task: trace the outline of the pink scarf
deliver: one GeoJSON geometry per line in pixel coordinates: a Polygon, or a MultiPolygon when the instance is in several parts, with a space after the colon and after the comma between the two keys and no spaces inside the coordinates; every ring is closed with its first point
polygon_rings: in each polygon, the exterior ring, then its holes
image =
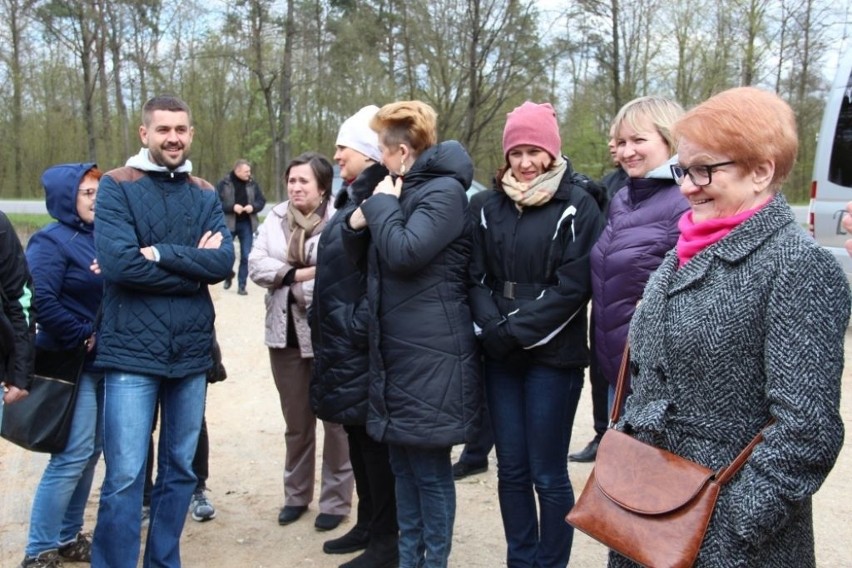
{"type": "Polygon", "coordinates": [[[759,206],[730,217],[712,219],[698,223],[693,222],[693,211],[687,211],[678,222],[678,227],[681,233],[676,246],[677,254],[679,261],[679,268],[682,267],[698,253],[707,247],[719,241],[726,236],[737,226],[754,215],[765,203],[759,206]]]}

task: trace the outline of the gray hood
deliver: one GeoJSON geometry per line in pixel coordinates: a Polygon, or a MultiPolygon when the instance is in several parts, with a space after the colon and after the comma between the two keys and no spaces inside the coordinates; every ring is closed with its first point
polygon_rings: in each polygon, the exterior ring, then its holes
{"type": "Polygon", "coordinates": [[[676,154],[670,158],[670,159],[660,166],[650,171],[644,178],[656,179],[673,180],[673,178],[670,167],[672,165],[677,164],[678,158],[677,154],[676,154]]]}

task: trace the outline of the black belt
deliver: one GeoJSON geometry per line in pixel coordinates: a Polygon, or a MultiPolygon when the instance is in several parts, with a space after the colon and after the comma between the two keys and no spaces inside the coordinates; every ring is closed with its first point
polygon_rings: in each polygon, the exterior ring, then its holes
{"type": "Polygon", "coordinates": [[[510,281],[503,281],[495,279],[488,279],[487,283],[493,292],[507,299],[513,300],[517,298],[526,298],[533,299],[537,298],[546,287],[539,284],[514,282],[510,281]]]}

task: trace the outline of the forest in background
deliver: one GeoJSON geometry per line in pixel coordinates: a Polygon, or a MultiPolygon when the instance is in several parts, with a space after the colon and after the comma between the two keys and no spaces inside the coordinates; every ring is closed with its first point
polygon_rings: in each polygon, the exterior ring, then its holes
{"type": "Polygon", "coordinates": [[[190,104],[196,131],[191,156],[195,174],[216,183],[239,157],[253,162],[253,172],[271,201],[282,198],[281,173],[292,157],[311,149],[332,156],[339,123],[363,106],[410,98],[426,101],[438,111],[440,138],[461,140],[474,159],[476,180],[488,184],[502,161],[501,138],[506,113],[525,100],[551,101],[558,110],[564,149],[577,170],[597,179],[610,168],[607,146],[609,123],[621,105],[638,96],[656,94],[673,97],[687,108],[726,88],[750,84],[778,92],[796,110],[800,140],[799,159],[785,190],[792,202],[807,199],[815,148],[827,87],[842,49],[849,49],[850,3],[821,0],[436,0],[425,2],[393,0],[0,0],[0,138],[0,197],[42,197],[39,176],[46,167],[57,162],[96,161],[104,171],[121,165],[139,149],[140,105],[152,95],[172,93],[190,104]]]}

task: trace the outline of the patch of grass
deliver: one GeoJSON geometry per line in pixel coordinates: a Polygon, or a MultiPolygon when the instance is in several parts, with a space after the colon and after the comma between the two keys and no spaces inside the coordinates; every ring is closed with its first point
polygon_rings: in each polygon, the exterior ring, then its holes
{"type": "Polygon", "coordinates": [[[54,220],[49,214],[6,213],[15,229],[22,243],[26,244],[31,235],[54,220]]]}

